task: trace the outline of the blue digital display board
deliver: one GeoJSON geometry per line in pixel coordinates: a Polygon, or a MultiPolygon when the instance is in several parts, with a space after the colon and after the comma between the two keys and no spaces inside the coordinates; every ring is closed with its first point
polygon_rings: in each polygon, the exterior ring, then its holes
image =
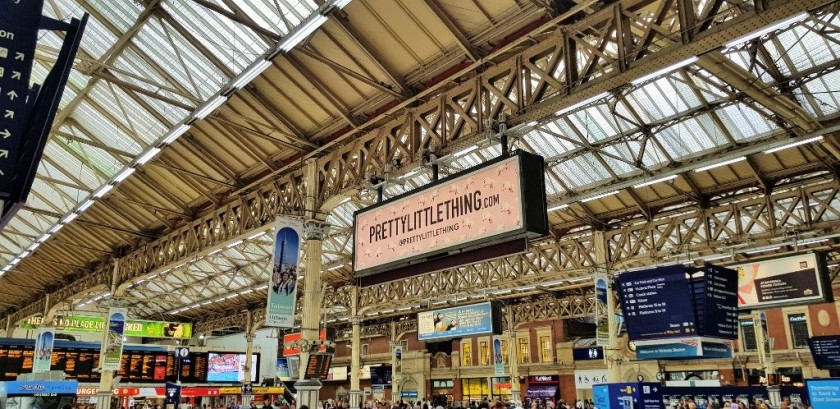
{"type": "Polygon", "coordinates": [[[829,379],[806,379],[806,385],[811,405],[815,409],[833,409],[840,408],[840,378],[833,378],[829,379]]]}
{"type": "Polygon", "coordinates": [[[840,369],[840,335],[833,335],[829,336],[817,336],[809,338],[808,343],[816,366],[820,369],[840,369]]]}
{"type": "Polygon", "coordinates": [[[27,98],[29,94],[29,83],[33,65],[38,33],[43,5],[43,0],[0,0],[0,7],[3,11],[0,15],[0,192],[9,194],[13,179],[17,172],[18,151],[22,141],[28,118],[27,98]]]}
{"type": "Polygon", "coordinates": [[[639,271],[623,273],[617,279],[619,294],[630,339],[634,341],[685,337],[697,335],[697,331],[692,298],[686,278],[685,266],[675,265],[639,271]]]}
{"type": "Polygon", "coordinates": [[[434,340],[440,340],[479,335],[501,334],[501,321],[500,304],[493,302],[483,303],[418,313],[418,337],[419,341],[434,340]]]}
{"type": "Polygon", "coordinates": [[[735,270],[713,265],[708,265],[694,272],[691,287],[694,293],[696,321],[700,335],[733,340],[738,338],[738,275],[735,270]]]}
{"type": "Polygon", "coordinates": [[[6,382],[0,382],[0,395],[9,396],[29,396],[33,395],[38,396],[73,395],[77,395],[78,385],[78,381],[8,381],[6,382]]]}
{"type": "Polygon", "coordinates": [[[663,395],[663,387],[657,383],[614,383],[610,384],[593,385],[593,400],[596,408],[601,409],[661,409],[663,404],[662,393],[663,395]]]}

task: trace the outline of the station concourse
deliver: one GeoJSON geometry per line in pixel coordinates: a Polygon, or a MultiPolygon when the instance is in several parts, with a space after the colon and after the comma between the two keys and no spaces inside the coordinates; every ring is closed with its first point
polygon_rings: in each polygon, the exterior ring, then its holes
{"type": "MultiPolygon", "coordinates": [[[[630,383],[668,387],[763,388],[771,408],[807,408],[809,385],[840,376],[840,348],[835,366],[821,355],[840,342],[840,217],[840,2],[822,0],[30,0],[42,13],[31,59],[15,49],[24,39],[20,1],[0,1],[0,136],[14,136],[21,61],[30,62],[27,129],[38,121],[42,101],[64,60],[66,81],[45,126],[41,157],[31,163],[31,189],[19,203],[4,192],[6,163],[0,161],[0,331],[0,381],[78,381],[73,408],[235,408],[251,406],[386,408],[401,401],[427,409],[491,405],[590,408],[599,384],[630,383]],[[685,294],[661,292],[662,300],[642,308],[655,291],[634,298],[619,284],[650,271],[655,282],[670,272],[686,279],[685,294]],[[676,305],[690,305],[692,318],[672,324],[693,336],[640,334],[636,311],[670,317],[689,311],[676,305]],[[711,302],[717,272],[731,279],[733,305],[711,302]],[[660,356],[664,338],[699,349],[695,355],[660,356]],[[733,336],[706,336],[725,314],[733,336]],[[72,27],[80,27],[76,55],[65,62],[72,27]],[[699,346],[719,341],[721,356],[699,346]]],[[[685,395],[673,394],[661,407],[687,407],[685,395]]],[[[711,392],[693,399],[711,407],[711,392]]],[[[0,159],[11,156],[0,139],[0,159]]]]}

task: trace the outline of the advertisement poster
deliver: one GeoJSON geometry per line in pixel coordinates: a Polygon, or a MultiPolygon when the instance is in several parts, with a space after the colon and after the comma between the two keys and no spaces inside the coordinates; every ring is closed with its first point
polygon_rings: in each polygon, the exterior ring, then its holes
{"type": "Polygon", "coordinates": [[[815,409],[835,409],[840,407],[840,379],[806,379],[807,390],[810,400],[811,406],[815,409]]]}
{"type": "Polygon", "coordinates": [[[831,295],[825,291],[827,278],[816,254],[810,253],[777,259],[753,262],[732,267],[738,272],[738,304],[741,309],[770,308],[771,306],[790,305],[797,305],[827,301],[831,295]]]}
{"type": "Polygon", "coordinates": [[[275,239],[273,256],[272,271],[270,278],[267,300],[266,317],[265,325],[287,328],[294,327],[295,308],[297,295],[298,267],[300,262],[303,222],[297,219],[278,217],[275,223],[275,239]]]}
{"type": "Polygon", "coordinates": [[[36,338],[35,349],[33,363],[33,373],[49,372],[51,367],[53,349],[55,334],[54,328],[48,327],[42,327],[39,332],[36,338]]]}
{"type": "MultiPolygon", "coordinates": [[[[235,353],[220,353],[208,352],[207,382],[243,382],[245,378],[246,355],[235,353]]],[[[251,360],[251,382],[255,382],[258,372],[258,355],[252,353],[251,360]]]]}
{"type": "Polygon", "coordinates": [[[120,364],[122,356],[124,331],[126,322],[127,310],[122,308],[111,308],[109,311],[107,325],[102,345],[101,360],[101,366],[102,370],[118,371],[120,368],[120,364]]]}
{"type": "MultiPolygon", "coordinates": [[[[127,320],[125,324],[125,336],[132,336],[148,338],[159,338],[190,339],[192,335],[192,324],[188,323],[161,321],[127,320]]],[[[60,329],[64,332],[85,333],[98,333],[104,331],[106,322],[105,317],[71,316],[55,317],[49,325],[60,329]]],[[[31,317],[19,324],[20,329],[34,329],[43,324],[42,317],[31,317]]]]}
{"type": "Polygon", "coordinates": [[[502,337],[497,335],[492,338],[493,342],[494,371],[495,375],[504,375],[504,359],[502,347],[502,337]]]}
{"type": "Polygon", "coordinates": [[[354,232],[354,271],[360,271],[374,269],[405,260],[409,260],[450,248],[460,247],[498,235],[520,230],[524,227],[520,157],[513,157],[408,196],[356,214],[354,232]]]}
{"type": "Polygon", "coordinates": [[[603,273],[596,273],[594,278],[595,284],[596,300],[595,311],[596,335],[596,345],[603,346],[609,345],[609,338],[608,309],[608,298],[610,289],[608,276],[603,273]]]}
{"type": "Polygon", "coordinates": [[[277,379],[284,381],[291,380],[291,374],[289,366],[288,358],[279,358],[277,359],[275,375],[277,379]]]}
{"type": "Polygon", "coordinates": [[[402,358],[403,350],[401,345],[395,345],[393,351],[394,354],[393,358],[394,366],[393,374],[396,379],[399,379],[402,373],[402,358]]]}
{"type": "Polygon", "coordinates": [[[434,339],[443,339],[467,336],[492,334],[501,330],[501,325],[495,321],[500,321],[500,317],[494,316],[494,312],[498,314],[498,306],[494,307],[491,302],[477,304],[423,312],[418,314],[418,339],[422,341],[434,339]]]}

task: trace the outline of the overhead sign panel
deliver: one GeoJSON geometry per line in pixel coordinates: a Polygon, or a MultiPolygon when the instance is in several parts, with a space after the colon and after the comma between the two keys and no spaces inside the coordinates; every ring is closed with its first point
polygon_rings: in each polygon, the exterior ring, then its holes
{"type": "MultiPolygon", "coordinates": [[[[130,336],[150,338],[163,338],[190,339],[192,335],[192,323],[186,323],[163,321],[127,320],[125,324],[125,335],[130,336]]],[[[55,317],[50,324],[64,332],[87,333],[99,333],[105,330],[105,317],[73,316],[55,317]]],[[[19,324],[20,329],[34,329],[42,324],[42,317],[31,317],[19,324]]]]}
{"type": "Polygon", "coordinates": [[[430,257],[456,253],[490,246],[519,238],[543,236],[547,231],[547,216],[545,210],[544,163],[542,157],[522,152],[515,155],[489,162],[455,176],[440,181],[385,202],[359,211],[354,216],[353,266],[356,277],[364,277],[410,264],[422,262],[430,257]]]}
{"type": "Polygon", "coordinates": [[[824,370],[835,369],[840,369],[840,335],[833,335],[829,336],[817,336],[809,338],[808,342],[816,367],[824,370]]]}
{"type": "Polygon", "coordinates": [[[697,331],[691,296],[686,279],[685,267],[681,265],[674,265],[647,270],[630,272],[619,275],[617,280],[621,302],[630,339],[634,341],[669,338],[677,338],[696,335],[697,331]]]}
{"type": "Polygon", "coordinates": [[[470,336],[494,334],[501,334],[501,305],[495,302],[486,302],[478,304],[422,312],[418,313],[418,339],[422,341],[441,340],[470,336]]]}
{"type": "Polygon", "coordinates": [[[738,298],[739,308],[748,309],[758,308],[762,309],[787,305],[798,305],[832,301],[833,295],[829,288],[830,282],[828,277],[823,255],[815,253],[808,253],[789,257],[753,262],[732,267],[738,271],[739,277],[739,289],[738,298]]]}
{"type": "Polygon", "coordinates": [[[0,194],[9,194],[12,189],[12,182],[16,173],[18,152],[28,120],[27,104],[30,76],[32,70],[37,39],[43,5],[43,0],[0,0],[0,49],[0,194]]]}
{"type": "Polygon", "coordinates": [[[835,409],[840,407],[840,379],[806,379],[807,390],[810,400],[811,406],[815,409],[835,409]]]}

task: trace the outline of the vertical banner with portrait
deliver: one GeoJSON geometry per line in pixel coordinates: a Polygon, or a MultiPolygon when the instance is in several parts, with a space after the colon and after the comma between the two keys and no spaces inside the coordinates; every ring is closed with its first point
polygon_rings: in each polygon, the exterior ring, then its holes
{"type": "Polygon", "coordinates": [[[608,316],[608,299],[610,292],[609,279],[607,275],[603,273],[596,273],[594,276],[594,284],[596,296],[595,301],[596,346],[605,346],[609,345],[609,338],[610,332],[608,316]]]}
{"type": "Polygon", "coordinates": [[[495,375],[504,375],[504,359],[502,347],[502,336],[497,335],[492,338],[493,357],[494,369],[495,375]]]}
{"type": "Polygon", "coordinates": [[[393,374],[394,378],[399,379],[401,375],[402,371],[402,366],[403,350],[402,345],[396,344],[393,350],[394,354],[393,359],[393,374]]]}
{"type": "Polygon", "coordinates": [[[49,372],[51,368],[52,356],[54,344],[55,334],[54,328],[50,327],[41,327],[36,339],[33,364],[33,373],[49,372]]]}
{"type": "Polygon", "coordinates": [[[303,222],[297,219],[278,217],[275,222],[275,238],[272,267],[268,291],[265,325],[287,328],[294,327],[295,308],[297,295],[298,269],[301,251],[303,227],[303,222]]]}
{"type": "Polygon", "coordinates": [[[119,371],[124,341],[123,340],[127,316],[127,310],[123,308],[110,308],[101,351],[101,369],[104,371],[119,371]]]}

